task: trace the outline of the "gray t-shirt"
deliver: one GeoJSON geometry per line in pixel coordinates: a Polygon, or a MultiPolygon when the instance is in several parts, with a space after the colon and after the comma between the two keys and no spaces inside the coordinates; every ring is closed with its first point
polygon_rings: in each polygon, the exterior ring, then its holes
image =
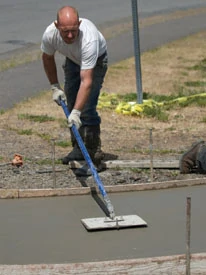
{"type": "Polygon", "coordinates": [[[54,55],[56,51],[67,57],[77,64],[83,69],[91,69],[95,67],[97,59],[105,52],[107,48],[106,41],[102,34],[98,30],[94,24],[88,19],[80,18],[81,22],[79,29],[79,35],[77,39],[76,39],[74,43],[70,44],[65,43],[61,37],[59,32],[54,23],[50,24],[46,29],[43,35],[41,45],[41,50],[45,53],[49,55],[54,55]]]}

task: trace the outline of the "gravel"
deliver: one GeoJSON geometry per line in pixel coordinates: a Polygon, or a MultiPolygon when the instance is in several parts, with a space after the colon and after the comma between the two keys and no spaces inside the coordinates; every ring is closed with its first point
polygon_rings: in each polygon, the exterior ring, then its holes
{"type": "MultiPolygon", "coordinates": [[[[66,165],[60,165],[62,164],[55,165],[56,173],[53,172],[52,166],[46,165],[41,165],[28,161],[22,166],[18,168],[10,164],[0,165],[0,188],[11,189],[37,189],[60,188],[65,188],[95,186],[96,184],[92,176],[86,177],[77,177],[75,174],[75,169],[71,169],[66,165]]],[[[122,185],[143,183],[147,183],[151,182],[151,177],[149,169],[125,169],[107,169],[99,173],[100,178],[105,186],[114,185],[122,185]]],[[[180,174],[178,170],[172,169],[153,169],[153,182],[162,182],[176,180],[203,178],[206,175],[194,174],[190,174],[184,175],[180,174]]]]}

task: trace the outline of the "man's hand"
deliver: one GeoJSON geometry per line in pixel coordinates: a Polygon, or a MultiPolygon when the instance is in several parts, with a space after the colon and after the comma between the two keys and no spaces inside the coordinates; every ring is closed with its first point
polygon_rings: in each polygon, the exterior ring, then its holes
{"type": "Polygon", "coordinates": [[[79,110],[75,109],[73,109],[68,118],[68,126],[71,127],[72,127],[73,124],[75,124],[76,128],[79,129],[82,124],[80,118],[81,112],[79,110]]]}
{"type": "Polygon", "coordinates": [[[62,105],[60,103],[61,100],[66,102],[66,97],[64,92],[61,88],[59,84],[57,83],[58,84],[53,84],[51,85],[51,89],[53,92],[53,99],[58,105],[62,105]]]}

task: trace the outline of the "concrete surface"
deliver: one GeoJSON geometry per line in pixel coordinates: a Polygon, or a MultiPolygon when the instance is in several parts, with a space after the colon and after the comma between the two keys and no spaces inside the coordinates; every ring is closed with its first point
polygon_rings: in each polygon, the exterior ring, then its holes
{"type": "Polygon", "coordinates": [[[0,241],[1,245],[0,254],[0,264],[20,264],[53,263],[85,262],[149,257],[173,255],[185,253],[186,247],[186,197],[191,196],[192,214],[191,253],[198,253],[205,252],[206,246],[205,232],[206,230],[205,215],[206,202],[205,201],[206,189],[204,185],[199,187],[182,188],[154,191],[131,192],[118,194],[109,194],[110,198],[115,208],[117,215],[122,215],[136,214],[145,219],[148,224],[147,228],[117,230],[111,231],[92,232],[88,233],[79,220],[83,218],[104,216],[103,212],[92,196],[87,195],[83,196],[47,198],[0,200],[0,218],[1,222],[0,233],[0,241]]]}

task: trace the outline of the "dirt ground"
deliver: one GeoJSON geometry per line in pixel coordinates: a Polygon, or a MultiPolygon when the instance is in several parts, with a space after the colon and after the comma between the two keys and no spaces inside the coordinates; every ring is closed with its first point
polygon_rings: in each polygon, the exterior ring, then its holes
{"type": "MultiPolygon", "coordinates": [[[[73,170],[61,164],[58,160],[72,149],[70,142],[66,148],[58,145],[70,140],[69,132],[64,115],[63,110],[53,102],[50,92],[43,92],[38,96],[27,100],[17,105],[12,109],[0,114],[0,188],[54,188],[88,186],[95,184],[93,178],[77,178],[73,170]],[[20,153],[23,157],[24,165],[19,168],[10,165],[15,153],[20,153]],[[42,122],[29,119],[21,119],[24,114],[36,115],[40,117],[45,115],[53,119],[42,122]],[[56,174],[52,173],[52,163],[55,158],[56,174]]],[[[98,109],[102,119],[101,128],[102,149],[106,154],[105,160],[135,160],[150,159],[151,140],[150,136],[152,128],[152,146],[154,159],[179,160],[180,156],[195,142],[201,139],[206,140],[205,128],[206,114],[205,107],[193,105],[184,108],[176,107],[168,111],[169,119],[165,122],[160,121],[156,118],[131,116],[116,113],[114,109],[104,107],[98,109]]],[[[188,88],[184,85],[188,81],[201,81],[205,83],[205,70],[201,71],[194,69],[205,57],[205,45],[206,31],[170,44],[142,55],[142,79],[144,92],[157,94],[170,95],[182,91],[186,93],[188,88]],[[195,50],[191,54],[191,48],[195,50]]],[[[102,91],[109,93],[123,94],[136,92],[136,88],[134,58],[113,65],[109,68],[102,91]]],[[[128,168],[124,169],[118,167],[114,169],[108,169],[100,173],[104,185],[142,183],[151,181],[149,169],[128,168]]],[[[164,181],[196,178],[205,176],[195,174],[181,175],[178,168],[173,170],[167,169],[155,169],[153,181],[164,181]]],[[[198,93],[206,91],[204,86],[192,88],[198,93]]]]}
{"type": "MultiPolygon", "coordinates": [[[[67,166],[60,164],[59,159],[70,151],[72,147],[64,148],[54,145],[53,141],[42,140],[42,138],[37,136],[20,135],[12,130],[6,130],[1,128],[0,132],[1,138],[1,155],[4,156],[0,164],[0,188],[29,188],[33,189],[50,188],[60,188],[88,186],[94,186],[95,183],[92,177],[85,178],[81,177],[76,177],[75,173],[75,169],[71,169],[67,166]],[[15,153],[20,153],[23,157],[23,166],[19,167],[12,166],[10,163],[15,153]],[[57,172],[54,175],[53,170],[54,148],[56,161],[55,168],[57,172]]],[[[128,132],[125,125],[119,126],[115,129],[115,124],[112,123],[115,130],[111,131],[112,128],[102,127],[102,140],[103,144],[102,148],[106,154],[105,160],[134,160],[138,161],[150,159],[149,146],[149,133],[147,129],[141,129],[137,130],[129,129],[128,132]]],[[[104,185],[133,184],[151,182],[150,169],[126,168],[117,167],[112,169],[107,169],[99,174],[104,185]]],[[[178,160],[181,155],[180,152],[187,147],[184,142],[186,138],[186,133],[180,138],[177,132],[171,135],[165,136],[161,139],[161,134],[156,131],[154,135],[153,152],[154,153],[153,160],[178,160]],[[162,155],[161,151],[164,151],[162,155]]],[[[153,169],[153,181],[158,182],[174,180],[201,178],[206,175],[194,174],[183,175],[179,173],[179,169],[153,169]]],[[[61,130],[60,134],[63,135],[64,139],[69,138],[69,133],[67,128],[61,130]]]]}

